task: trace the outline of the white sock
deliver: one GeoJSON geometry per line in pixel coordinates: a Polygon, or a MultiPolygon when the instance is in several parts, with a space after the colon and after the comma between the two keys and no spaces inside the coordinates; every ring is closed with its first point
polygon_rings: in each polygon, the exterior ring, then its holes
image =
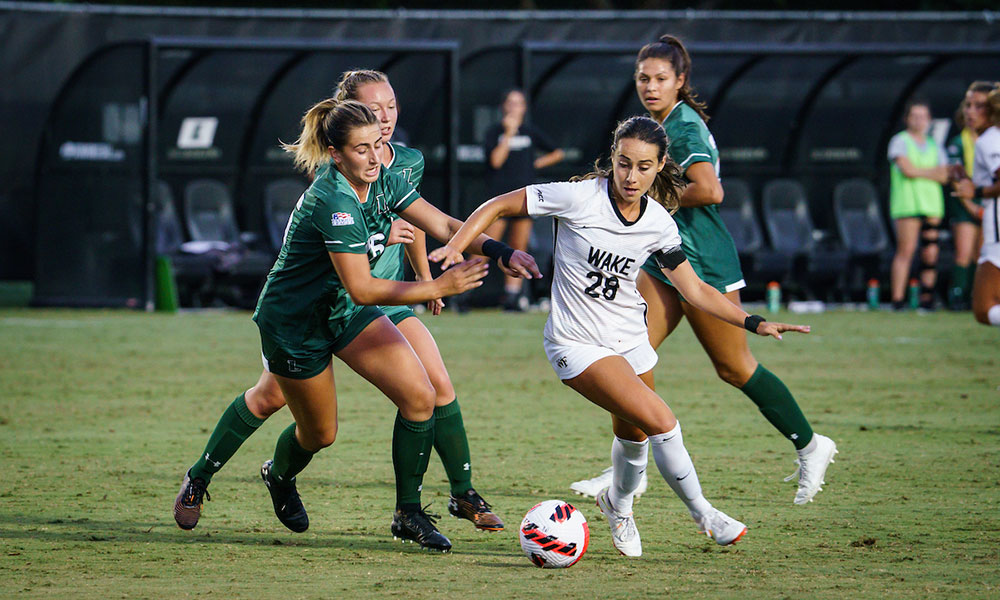
{"type": "Polygon", "coordinates": [[[816,448],[817,444],[816,438],[814,434],[809,443],[804,447],[800,449],[797,449],[797,453],[800,458],[806,455],[811,453],[816,448]]]}
{"type": "Polygon", "coordinates": [[[649,436],[650,444],[656,465],[661,474],[667,483],[684,503],[693,517],[698,520],[712,509],[711,504],[703,496],[699,480],[692,461],[684,446],[679,421],[674,429],[668,432],[649,436]]]}
{"type": "Polygon", "coordinates": [[[992,306],[987,313],[988,321],[991,325],[996,326],[1000,326],[1000,304],[992,306]]]}
{"type": "Polygon", "coordinates": [[[648,465],[648,440],[637,442],[614,437],[611,454],[613,469],[612,484],[609,489],[608,497],[614,510],[620,514],[627,514],[632,513],[634,494],[648,465]]]}

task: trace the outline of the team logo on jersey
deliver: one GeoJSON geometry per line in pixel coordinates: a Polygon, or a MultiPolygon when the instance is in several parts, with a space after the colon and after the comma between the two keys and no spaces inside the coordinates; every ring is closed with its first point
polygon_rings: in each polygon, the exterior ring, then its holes
{"type": "Polygon", "coordinates": [[[336,212],[332,214],[331,221],[332,226],[337,226],[352,225],[355,223],[353,217],[350,213],[344,212],[336,212]]]}

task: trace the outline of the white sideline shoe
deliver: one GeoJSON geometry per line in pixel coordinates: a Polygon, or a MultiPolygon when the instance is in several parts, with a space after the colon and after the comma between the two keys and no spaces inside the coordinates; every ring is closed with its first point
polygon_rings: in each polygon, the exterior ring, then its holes
{"type": "MultiPolygon", "coordinates": [[[[573,482],[570,486],[571,490],[580,495],[596,498],[600,492],[612,484],[613,467],[608,467],[597,476],[591,479],[587,479],[573,482]]],[[[648,485],[647,473],[643,472],[639,484],[635,492],[635,498],[641,497],[646,490],[648,485]]]]}
{"type": "Polygon", "coordinates": [[[798,488],[793,504],[802,505],[811,502],[816,494],[822,490],[825,474],[829,465],[834,462],[834,455],[838,453],[836,445],[832,439],[815,433],[814,438],[817,442],[816,447],[813,451],[795,461],[799,466],[793,474],[785,478],[786,483],[798,477],[798,488]]]}
{"type": "Polygon", "coordinates": [[[730,517],[721,511],[713,508],[710,512],[700,519],[695,519],[700,531],[716,541],[717,544],[724,546],[733,544],[742,538],[747,533],[747,528],[745,524],[730,517]]]}
{"type": "Polygon", "coordinates": [[[641,541],[632,512],[626,515],[618,513],[612,506],[608,498],[608,489],[606,488],[598,494],[596,504],[607,519],[611,529],[613,545],[623,555],[629,557],[638,557],[642,555],[641,541]]]}

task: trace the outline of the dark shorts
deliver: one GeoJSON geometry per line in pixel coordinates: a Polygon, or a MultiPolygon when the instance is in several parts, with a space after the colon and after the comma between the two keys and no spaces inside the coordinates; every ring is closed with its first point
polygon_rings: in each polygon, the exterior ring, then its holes
{"type": "Polygon", "coordinates": [[[416,316],[412,309],[408,306],[381,306],[380,308],[385,315],[391,320],[394,325],[397,325],[407,318],[416,316]]]}
{"type": "MultiPolygon", "coordinates": [[[[949,224],[953,225],[957,223],[967,222],[979,225],[979,221],[969,214],[962,203],[959,199],[948,196],[945,200],[945,209],[949,224]]],[[[982,201],[973,201],[980,205],[982,201]]]]}
{"type": "Polygon", "coordinates": [[[328,321],[329,328],[325,335],[312,338],[294,348],[290,347],[261,331],[262,354],[265,368],[269,373],[293,379],[309,379],[321,373],[330,363],[332,355],[346,347],[370,324],[385,314],[376,306],[365,306],[348,318],[328,321]]]}

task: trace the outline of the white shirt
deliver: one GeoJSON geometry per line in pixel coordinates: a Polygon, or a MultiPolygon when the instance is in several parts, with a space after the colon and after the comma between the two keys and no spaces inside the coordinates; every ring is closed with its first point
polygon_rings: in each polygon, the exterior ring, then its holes
{"type": "MultiPolygon", "coordinates": [[[[1000,128],[992,126],[977,138],[975,145],[972,181],[976,187],[992,186],[996,180],[996,174],[1000,167],[1000,128]]],[[[998,222],[997,199],[984,198],[983,204],[984,210],[982,223],[983,241],[987,244],[1000,242],[1000,226],[998,222]]]]}
{"type": "Polygon", "coordinates": [[[563,182],[527,186],[527,211],[533,217],[556,216],[552,309],[543,335],[552,342],[569,345],[579,344],[604,346],[620,354],[647,342],[646,304],[636,289],[636,280],[642,266],[652,253],[680,248],[681,241],[676,224],[665,208],[652,199],[643,199],[644,208],[634,223],[627,223],[609,197],[606,179],[597,178],[573,183],[563,182]]]}

